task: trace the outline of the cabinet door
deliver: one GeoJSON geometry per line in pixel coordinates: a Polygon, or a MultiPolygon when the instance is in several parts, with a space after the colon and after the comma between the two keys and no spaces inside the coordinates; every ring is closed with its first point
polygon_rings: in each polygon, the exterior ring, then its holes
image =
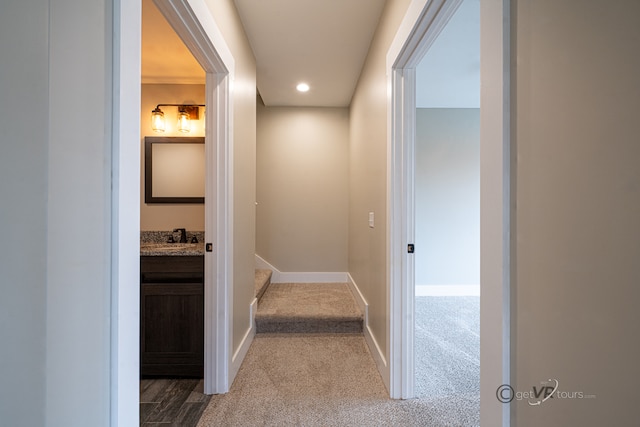
{"type": "Polygon", "coordinates": [[[150,376],[179,376],[202,377],[203,373],[204,349],[204,333],[203,314],[204,310],[203,287],[202,283],[143,283],[141,289],[141,375],[150,376]]]}

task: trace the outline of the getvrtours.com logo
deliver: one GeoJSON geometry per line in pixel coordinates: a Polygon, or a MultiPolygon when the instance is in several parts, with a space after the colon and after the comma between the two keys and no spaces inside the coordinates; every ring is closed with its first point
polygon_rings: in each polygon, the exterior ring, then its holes
{"type": "Polygon", "coordinates": [[[532,386],[531,390],[525,391],[516,391],[510,384],[504,384],[498,387],[496,391],[496,396],[499,401],[503,403],[509,403],[515,400],[519,401],[526,400],[530,406],[538,406],[551,399],[592,399],[596,396],[592,394],[587,394],[581,391],[565,391],[559,390],[559,381],[556,379],[549,379],[541,382],[536,386],[532,386]]]}

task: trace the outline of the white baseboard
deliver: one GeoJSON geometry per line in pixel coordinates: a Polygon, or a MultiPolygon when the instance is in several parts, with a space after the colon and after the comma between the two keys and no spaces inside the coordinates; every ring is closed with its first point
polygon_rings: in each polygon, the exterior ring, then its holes
{"type": "Polygon", "coordinates": [[[280,272],[276,280],[271,281],[275,283],[343,283],[347,282],[347,273],[341,272],[285,272],[287,273],[280,272]]]}
{"type": "Polygon", "coordinates": [[[365,318],[364,321],[365,325],[368,325],[368,304],[359,289],[355,282],[350,274],[348,274],[348,279],[347,283],[360,309],[364,314],[365,318]]]}
{"type": "Polygon", "coordinates": [[[375,362],[384,384],[389,391],[390,389],[390,374],[384,351],[380,347],[369,325],[368,304],[364,298],[357,285],[350,274],[347,273],[348,278],[347,282],[357,304],[364,314],[364,334],[365,340],[375,362]]]}
{"type": "Polygon", "coordinates": [[[415,296],[480,296],[480,285],[416,285],[415,292],[415,296]]]}
{"type": "Polygon", "coordinates": [[[256,327],[255,326],[255,316],[258,301],[255,298],[250,305],[250,325],[237,350],[234,354],[232,358],[229,380],[229,385],[233,384],[233,382],[247,353],[252,342],[255,336],[256,327]]]}
{"type": "Polygon", "coordinates": [[[257,254],[255,254],[255,268],[258,269],[265,269],[272,270],[275,275],[276,270],[277,271],[279,272],[276,268],[261,257],[257,254]]]}
{"type": "Polygon", "coordinates": [[[259,269],[267,269],[272,271],[271,283],[344,283],[348,281],[348,274],[345,272],[282,272],[258,255],[256,253],[255,258],[255,266],[259,269]]]}

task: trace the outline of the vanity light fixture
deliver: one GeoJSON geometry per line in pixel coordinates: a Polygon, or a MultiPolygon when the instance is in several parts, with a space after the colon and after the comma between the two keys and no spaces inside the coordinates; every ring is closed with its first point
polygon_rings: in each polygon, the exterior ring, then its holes
{"type": "Polygon", "coordinates": [[[178,107],[178,130],[183,133],[188,133],[190,130],[190,120],[199,120],[199,107],[205,107],[205,105],[199,104],[158,104],[151,114],[151,126],[153,131],[158,132],[165,132],[165,124],[164,113],[160,108],[161,106],[166,107],[178,107]]]}

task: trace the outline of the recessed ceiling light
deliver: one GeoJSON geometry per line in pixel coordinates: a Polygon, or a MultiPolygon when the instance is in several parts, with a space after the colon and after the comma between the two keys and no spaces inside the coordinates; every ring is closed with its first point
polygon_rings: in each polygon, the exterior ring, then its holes
{"type": "Polygon", "coordinates": [[[308,84],[304,83],[299,83],[296,87],[296,89],[300,92],[305,92],[309,91],[310,88],[308,84]]]}

